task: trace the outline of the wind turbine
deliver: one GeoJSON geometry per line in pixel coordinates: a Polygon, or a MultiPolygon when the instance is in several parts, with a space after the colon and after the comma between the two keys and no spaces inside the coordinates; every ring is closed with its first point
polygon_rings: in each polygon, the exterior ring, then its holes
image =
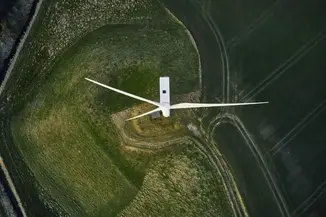
{"type": "Polygon", "coordinates": [[[103,87],[114,91],[127,96],[146,102],[154,105],[158,107],[157,108],[153,110],[149,111],[137,116],[130,118],[125,121],[127,121],[145,116],[158,111],[161,111],[164,117],[169,117],[170,115],[170,110],[177,109],[201,108],[206,107],[204,108],[211,107],[220,107],[235,106],[252,105],[265,104],[269,102],[262,102],[240,103],[182,103],[171,105],[170,104],[170,86],[169,77],[160,77],[160,102],[156,102],[136,95],[123,91],[96,81],[88,78],[84,78],[87,80],[103,87]]]}

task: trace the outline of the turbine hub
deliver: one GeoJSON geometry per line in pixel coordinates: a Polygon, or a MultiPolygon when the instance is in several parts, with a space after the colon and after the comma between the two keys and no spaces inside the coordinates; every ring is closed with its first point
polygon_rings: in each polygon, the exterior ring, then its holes
{"type": "Polygon", "coordinates": [[[162,114],[164,117],[170,117],[170,105],[168,104],[164,105],[164,103],[161,108],[162,114]]]}

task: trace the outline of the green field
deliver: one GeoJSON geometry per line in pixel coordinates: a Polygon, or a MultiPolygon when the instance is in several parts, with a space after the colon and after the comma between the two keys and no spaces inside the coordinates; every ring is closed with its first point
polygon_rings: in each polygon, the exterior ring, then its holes
{"type": "MultiPolygon", "coordinates": [[[[228,203],[219,177],[216,177],[215,169],[193,143],[189,142],[158,152],[126,151],[121,145],[118,130],[111,121],[112,114],[139,104],[139,102],[112,92],[86,81],[85,76],[130,92],[153,99],[158,98],[158,78],[163,75],[170,76],[173,94],[184,94],[199,89],[199,56],[185,27],[173,19],[160,4],[155,1],[98,1],[94,4],[83,1],[45,1],[44,2],[16,63],[15,67],[1,97],[7,101],[1,113],[2,124],[7,122],[9,129],[0,144],[6,146],[13,145],[31,172],[41,202],[57,215],[68,216],[231,216],[231,209],[228,203]]],[[[28,171],[18,165],[11,165],[16,171],[28,171]]],[[[29,209],[27,204],[27,211],[31,216],[35,216],[35,210],[29,209]]],[[[27,195],[22,194],[22,199],[26,199],[27,195]]]]}

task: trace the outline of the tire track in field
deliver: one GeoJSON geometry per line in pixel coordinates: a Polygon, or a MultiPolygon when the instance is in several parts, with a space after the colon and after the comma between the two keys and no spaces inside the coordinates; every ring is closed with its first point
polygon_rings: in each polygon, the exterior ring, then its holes
{"type": "Polygon", "coordinates": [[[274,3],[270,6],[262,13],[259,16],[259,17],[250,24],[249,25],[243,32],[235,36],[228,41],[226,45],[227,49],[227,50],[231,51],[240,41],[249,36],[259,27],[266,22],[269,18],[273,16],[273,12],[275,12],[279,7],[281,2],[280,1],[276,1],[276,3],[274,3]]]}
{"type": "Polygon", "coordinates": [[[218,37],[217,40],[219,42],[220,46],[221,53],[223,65],[223,81],[222,88],[223,98],[223,102],[226,103],[230,102],[230,72],[229,61],[227,52],[223,37],[215,23],[212,19],[210,15],[207,16],[209,22],[208,22],[212,29],[215,29],[217,37],[218,37]]]}
{"type": "Polygon", "coordinates": [[[241,101],[247,102],[251,100],[258,94],[264,90],[265,88],[271,84],[287,71],[290,68],[294,65],[300,60],[310,51],[321,41],[325,38],[326,34],[326,29],[317,34],[316,36],[311,39],[305,44],[289,58],[277,68],[273,71],[263,80],[250,91],[243,97],[242,97],[241,101]]]}
{"type": "Polygon", "coordinates": [[[263,173],[264,176],[271,190],[278,207],[283,217],[289,217],[291,216],[288,209],[287,205],[279,187],[276,183],[275,179],[271,171],[270,171],[258,146],[250,136],[249,132],[244,126],[242,122],[236,115],[230,114],[223,114],[217,116],[213,119],[209,125],[212,126],[209,132],[210,139],[214,137],[212,137],[217,126],[221,123],[220,120],[224,118],[223,122],[229,123],[236,127],[239,132],[240,132],[242,136],[245,141],[245,143],[249,148],[255,158],[257,162],[259,167],[263,173]]]}
{"type": "Polygon", "coordinates": [[[326,100],[324,100],[324,101],[320,103],[310,112],[291,129],[278,143],[273,146],[270,150],[271,151],[273,156],[274,156],[282,149],[291,141],[307,126],[314,120],[323,112],[326,107],[326,100]]]}
{"type": "Polygon", "coordinates": [[[219,47],[222,60],[222,71],[223,75],[222,90],[222,99],[223,103],[229,102],[230,98],[229,94],[230,92],[229,82],[230,78],[229,65],[229,61],[225,43],[221,33],[218,28],[214,21],[207,10],[201,6],[198,2],[195,2],[191,1],[191,2],[194,6],[199,8],[200,13],[208,25],[212,32],[217,42],[219,47]]]}
{"type": "MultiPolygon", "coordinates": [[[[231,175],[230,175],[228,170],[225,166],[221,161],[221,160],[216,157],[216,152],[215,154],[212,150],[208,150],[207,147],[212,144],[208,141],[204,142],[199,142],[198,138],[193,140],[197,149],[201,151],[200,152],[206,156],[212,166],[213,166],[217,173],[217,176],[221,178],[223,189],[226,196],[229,204],[231,207],[232,212],[234,217],[246,217],[246,215],[243,215],[242,212],[241,206],[239,206],[239,202],[235,194],[235,189],[236,187],[234,183],[232,183],[231,175]]],[[[218,157],[221,158],[221,156],[218,157]]],[[[217,184],[220,185],[220,183],[217,184]]]]}
{"type": "Polygon", "coordinates": [[[231,173],[227,164],[222,155],[219,151],[215,142],[209,138],[200,120],[199,123],[201,135],[200,137],[196,137],[195,141],[196,147],[201,149],[205,154],[218,173],[219,178],[220,176],[224,187],[225,192],[228,198],[228,201],[232,208],[233,216],[238,217],[248,217],[248,214],[243,202],[235,181],[231,173]]]}
{"type": "Polygon", "coordinates": [[[326,179],[325,181],[321,183],[311,195],[292,212],[291,216],[294,216],[299,217],[303,214],[326,192],[326,179]]]}

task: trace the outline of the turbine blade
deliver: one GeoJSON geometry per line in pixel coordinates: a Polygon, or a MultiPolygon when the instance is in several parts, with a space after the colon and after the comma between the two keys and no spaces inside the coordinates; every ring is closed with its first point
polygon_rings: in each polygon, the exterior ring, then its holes
{"type": "Polygon", "coordinates": [[[161,106],[160,105],[159,103],[142,97],[126,92],[109,86],[93,80],[88,78],[84,78],[87,80],[91,82],[101,86],[108,89],[112,90],[119,93],[130,97],[133,98],[149,103],[157,106],[161,106]]]}
{"type": "Polygon", "coordinates": [[[265,104],[270,102],[253,102],[251,103],[223,103],[213,104],[207,103],[209,104],[203,103],[182,103],[176,104],[171,106],[170,109],[178,109],[195,108],[212,107],[220,107],[235,106],[252,105],[265,104]]]}
{"type": "Polygon", "coordinates": [[[139,118],[147,115],[161,110],[160,108],[155,108],[157,109],[152,110],[137,116],[130,118],[125,121],[127,121],[139,118]]]}

